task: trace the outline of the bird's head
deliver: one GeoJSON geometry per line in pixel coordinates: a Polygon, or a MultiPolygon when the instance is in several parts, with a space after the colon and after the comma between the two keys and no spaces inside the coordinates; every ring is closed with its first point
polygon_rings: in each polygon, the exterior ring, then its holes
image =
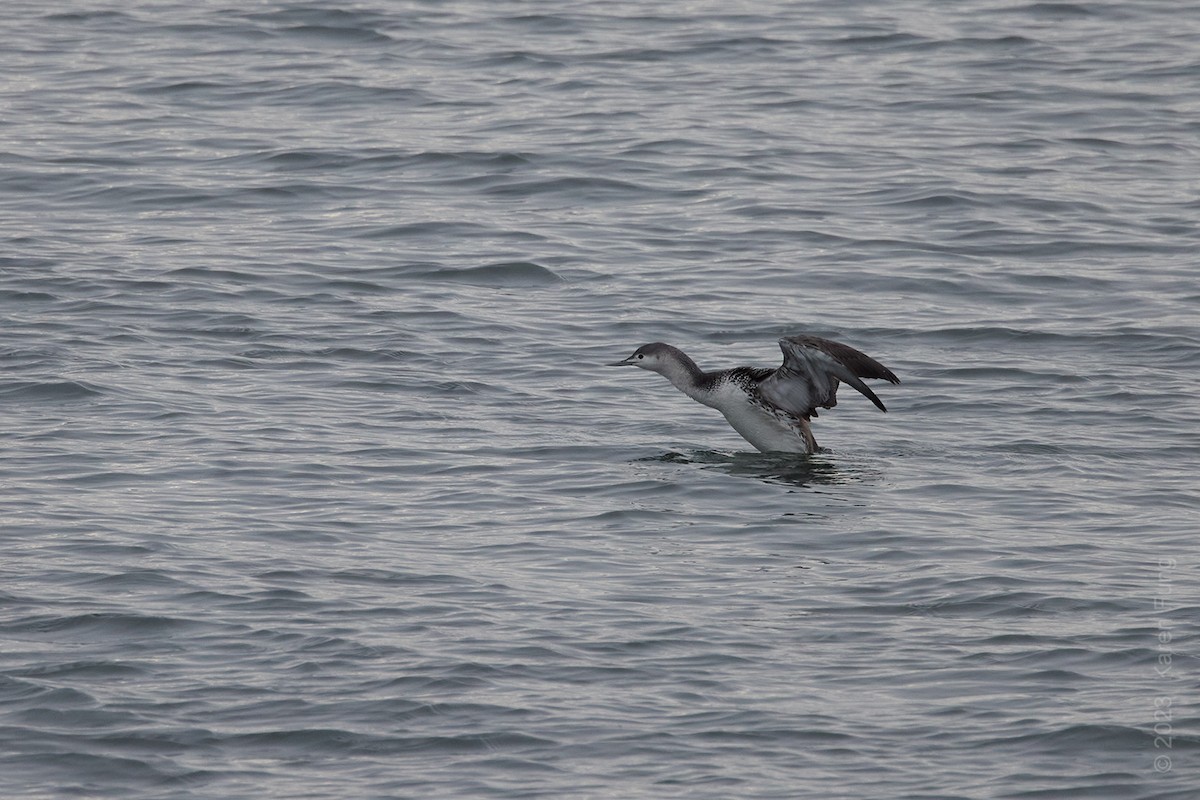
{"type": "Polygon", "coordinates": [[[670,365],[678,360],[677,350],[669,345],[658,342],[642,345],[630,356],[620,361],[610,363],[608,366],[633,366],[664,374],[670,365]]]}

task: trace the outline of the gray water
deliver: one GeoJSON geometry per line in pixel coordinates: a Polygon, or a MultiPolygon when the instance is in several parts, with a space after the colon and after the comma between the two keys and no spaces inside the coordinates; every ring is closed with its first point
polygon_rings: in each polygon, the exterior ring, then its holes
{"type": "Polygon", "coordinates": [[[9,2],[3,7],[0,107],[0,794],[6,798],[1192,798],[1200,779],[1198,664],[1200,268],[1200,9],[1178,2],[494,2],[9,2]],[[755,454],[719,417],[648,372],[601,368],[650,340],[672,342],[707,368],[778,364],[777,337],[803,332],[838,338],[889,365],[904,382],[876,385],[889,414],[848,390],[813,426],[824,451],[809,458],[755,454]]]}

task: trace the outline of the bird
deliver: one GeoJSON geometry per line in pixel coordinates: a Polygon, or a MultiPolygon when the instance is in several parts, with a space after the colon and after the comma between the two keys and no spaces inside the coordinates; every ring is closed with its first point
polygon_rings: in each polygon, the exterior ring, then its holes
{"type": "Polygon", "coordinates": [[[900,381],[892,371],[867,355],[847,345],[813,335],[794,335],[777,340],[783,354],[783,364],[775,369],[743,366],[712,372],[702,371],[689,356],[676,347],[660,342],[645,344],[628,357],[607,366],[634,366],[663,375],[677,388],[697,402],[720,411],[734,430],[759,451],[810,454],[820,451],[811,429],[810,420],[818,416],[818,408],[830,409],[837,405],[836,393],[839,382],[845,382],[869,399],[884,413],[887,407],[861,379],[882,379],[898,385],[900,381]]]}

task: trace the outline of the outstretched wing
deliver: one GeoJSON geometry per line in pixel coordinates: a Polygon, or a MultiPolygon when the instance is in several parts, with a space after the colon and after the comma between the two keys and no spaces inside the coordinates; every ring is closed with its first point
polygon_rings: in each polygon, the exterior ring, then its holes
{"type": "Polygon", "coordinates": [[[833,408],[836,404],[836,392],[839,381],[847,383],[868,398],[881,410],[886,412],[886,407],[860,378],[881,378],[897,384],[900,380],[888,369],[870,357],[846,345],[817,337],[801,335],[780,339],[779,343],[784,356],[784,364],[759,384],[759,392],[767,402],[793,415],[806,419],[816,415],[816,407],[833,408]]]}

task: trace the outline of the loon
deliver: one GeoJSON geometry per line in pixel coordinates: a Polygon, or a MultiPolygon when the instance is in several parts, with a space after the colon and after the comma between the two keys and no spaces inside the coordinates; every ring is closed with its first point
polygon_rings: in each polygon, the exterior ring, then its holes
{"type": "Polygon", "coordinates": [[[810,427],[810,419],[818,416],[817,407],[831,409],[837,404],[836,391],[840,381],[847,383],[870,400],[882,411],[888,411],[883,403],[860,378],[884,379],[898,385],[900,381],[887,367],[850,346],[811,335],[783,337],[778,343],[785,359],[779,368],[736,367],[714,372],[703,372],[688,355],[673,346],[659,342],[643,345],[627,358],[607,366],[635,366],[663,375],[677,388],[696,401],[720,411],[736,432],[761,452],[815,453],[819,449],[810,427]]]}

